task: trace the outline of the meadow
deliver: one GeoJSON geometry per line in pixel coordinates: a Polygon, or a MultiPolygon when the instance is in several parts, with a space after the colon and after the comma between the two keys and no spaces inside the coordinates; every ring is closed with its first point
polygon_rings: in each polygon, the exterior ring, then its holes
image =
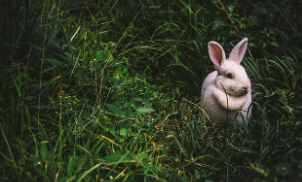
{"type": "Polygon", "coordinates": [[[302,0],[240,0],[173,0],[10,0],[0,1],[0,157],[0,181],[63,181],[204,181],[208,182],[221,181],[255,181],[259,182],[278,181],[302,181],[302,25],[302,0]],[[248,50],[242,63],[252,81],[253,109],[252,118],[242,123],[229,123],[218,127],[208,120],[199,106],[201,87],[204,79],[214,68],[208,54],[207,46],[208,42],[214,40],[220,43],[228,55],[236,43],[245,37],[249,38],[248,50]]]}

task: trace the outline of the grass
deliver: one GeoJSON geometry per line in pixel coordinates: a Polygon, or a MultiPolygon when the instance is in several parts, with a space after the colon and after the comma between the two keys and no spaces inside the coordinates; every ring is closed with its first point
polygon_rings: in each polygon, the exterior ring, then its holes
{"type": "Polygon", "coordinates": [[[301,181],[301,162],[302,90],[301,81],[302,65],[300,58],[302,53],[301,44],[301,13],[299,9],[300,2],[284,0],[274,2],[266,1],[208,1],[199,2],[191,0],[171,1],[166,0],[114,1],[14,1],[1,2],[0,76],[0,80],[1,174],[0,181],[208,181],[301,181]],[[203,80],[213,68],[207,52],[207,43],[212,40],[220,42],[228,54],[232,48],[242,37],[249,37],[249,51],[246,55],[243,64],[252,80],[253,88],[253,118],[241,125],[233,124],[222,127],[216,127],[206,120],[206,116],[199,107],[200,91],[203,80]]]}

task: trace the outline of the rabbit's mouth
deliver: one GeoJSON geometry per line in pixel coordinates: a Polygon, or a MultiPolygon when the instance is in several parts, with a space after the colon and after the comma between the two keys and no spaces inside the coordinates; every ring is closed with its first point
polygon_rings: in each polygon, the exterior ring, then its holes
{"type": "Polygon", "coordinates": [[[226,94],[231,96],[234,97],[240,97],[245,95],[248,94],[249,90],[245,88],[240,89],[242,90],[231,91],[227,91],[226,94]]]}

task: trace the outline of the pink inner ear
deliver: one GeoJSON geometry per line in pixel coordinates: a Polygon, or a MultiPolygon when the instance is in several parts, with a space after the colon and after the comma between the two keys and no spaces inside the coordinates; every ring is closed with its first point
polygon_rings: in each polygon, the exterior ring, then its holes
{"type": "Polygon", "coordinates": [[[245,38],[243,39],[234,47],[229,56],[229,59],[234,61],[238,63],[239,65],[242,60],[245,54],[247,47],[248,38],[245,38]]]}
{"type": "Polygon", "coordinates": [[[219,68],[221,64],[222,64],[225,59],[225,54],[223,49],[218,43],[214,42],[210,42],[208,47],[209,51],[209,54],[211,59],[214,64],[215,64],[216,68],[219,68]]]}

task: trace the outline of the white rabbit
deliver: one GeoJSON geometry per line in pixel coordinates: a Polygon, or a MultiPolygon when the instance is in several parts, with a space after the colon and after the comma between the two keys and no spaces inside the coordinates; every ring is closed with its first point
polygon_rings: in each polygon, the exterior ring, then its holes
{"type": "Polygon", "coordinates": [[[248,38],[244,38],[234,47],[229,56],[229,59],[226,59],[225,52],[221,45],[214,41],[209,42],[208,45],[209,55],[211,59],[215,66],[216,71],[214,71],[208,75],[205,79],[203,83],[201,97],[201,106],[208,115],[212,122],[220,123],[224,123],[227,121],[235,121],[242,122],[244,118],[250,118],[251,114],[251,111],[248,111],[250,105],[252,101],[251,90],[251,83],[249,78],[244,68],[240,64],[245,54],[247,47],[248,42],[248,38]]]}

